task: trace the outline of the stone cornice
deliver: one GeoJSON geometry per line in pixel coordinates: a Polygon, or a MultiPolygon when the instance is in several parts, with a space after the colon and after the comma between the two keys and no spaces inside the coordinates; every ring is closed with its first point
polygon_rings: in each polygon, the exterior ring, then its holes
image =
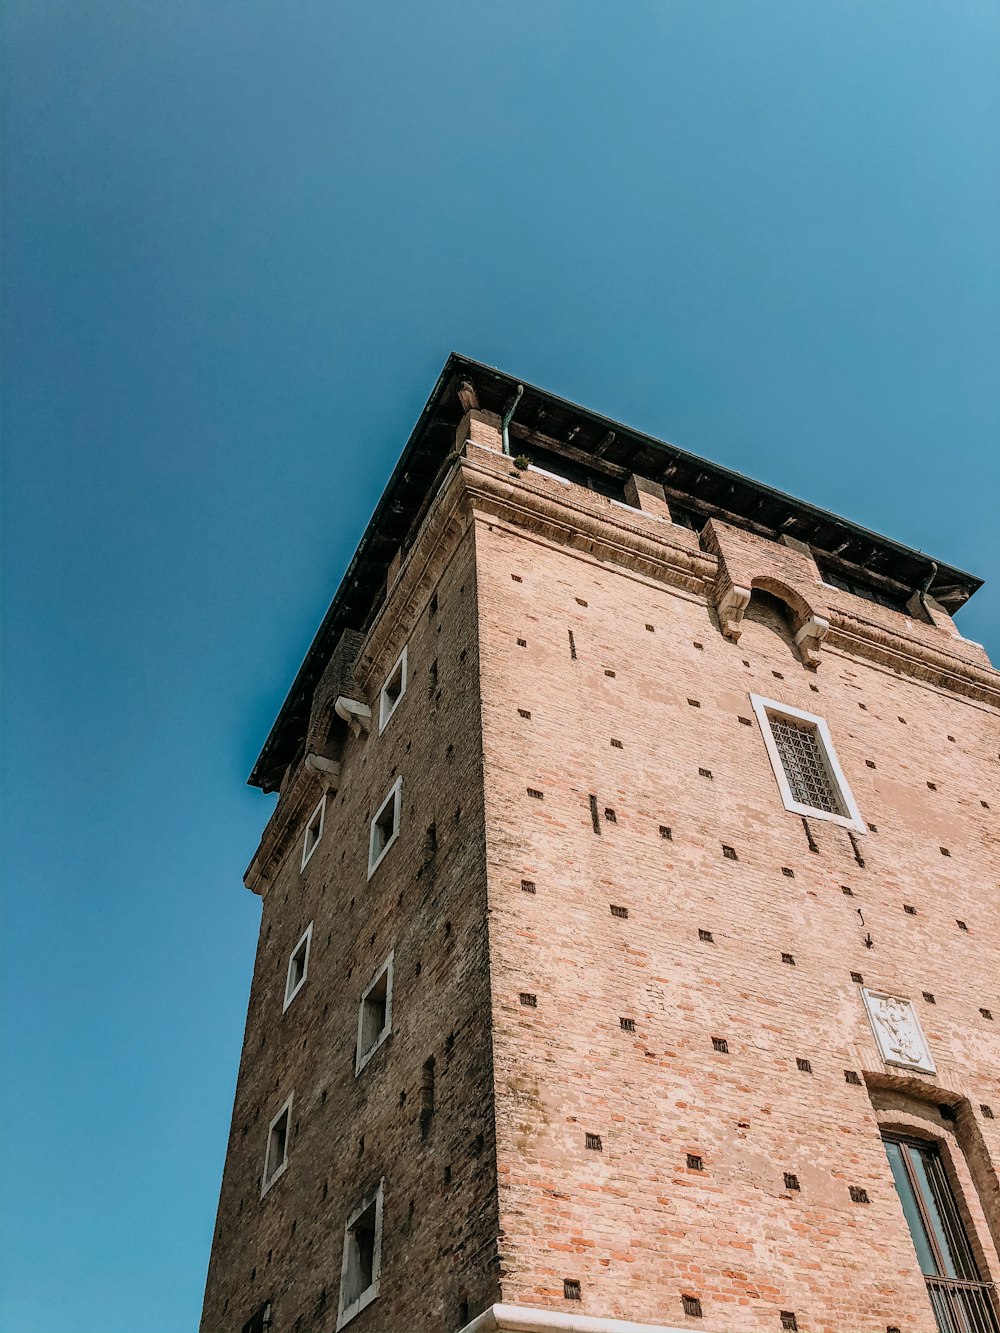
{"type": "Polygon", "coordinates": [[[313,810],[325,792],[336,790],[339,767],[333,772],[312,768],[309,755],[305,755],[298,763],[283,785],[277,804],[263,832],[258,849],[244,875],[244,882],[247,888],[263,897],[294,842],[302,831],[303,822],[313,810]]]}
{"type": "Polygon", "coordinates": [[[826,642],[829,646],[858,657],[877,662],[902,674],[915,677],[1000,710],[1000,673],[949,651],[943,646],[933,648],[921,639],[893,632],[861,616],[832,608],[829,613],[830,627],[826,642]]]}
{"type": "Polygon", "coordinates": [[[462,474],[465,487],[480,514],[487,514],[561,544],[585,550],[597,558],[613,564],[624,565],[647,576],[703,595],[716,574],[717,558],[690,544],[688,530],[665,524],[629,507],[616,505],[575,486],[551,483],[566,492],[555,496],[543,482],[534,482],[531,471],[506,476],[474,456],[463,460],[462,474]]]}

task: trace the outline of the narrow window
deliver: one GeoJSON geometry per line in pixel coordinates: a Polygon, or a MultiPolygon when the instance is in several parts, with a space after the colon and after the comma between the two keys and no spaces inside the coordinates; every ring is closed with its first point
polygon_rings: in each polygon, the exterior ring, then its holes
{"type": "Polygon", "coordinates": [[[893,1177],[935,1315],[938,1329],[943,1333],[959,1328],[972,1333],[996,1333],[998,1322],[988,1283],[983,1283],[938,1147],[930,1142],[886,1134],[883,1139],[893,1177]]]}
{"type": "Polygon", "coordinates": [[[301,862],[301,868],[305,867],[319,843],[323,832],[326,796],[324,795],[310,817],[305,830],[301,862]]]}
{"type": "Polygon", "coordinates": [[[398,835],[400,819],[402,778],[399,777],[383,802],[371,823],[368,874],[369,879],[398,835]]]}
{"type": "Polygon", "coordinates": [[[265,1158],[261,1189],[261,1198],[287,1167],[293,1093],[287,1100],[269,1124],[266,1143],[265,1158]]]}
{"type": "Polygon", "coordinates": [[[380,692],[379,709],[379,726],[380,734],[385,728],[400,702],[406,689],[407,681],[407,649],[405,645],[380,692]]]}
{"type": "Polygon", "coordinates": [[[391,1032],[392,1012],[393,956],[391,952],[375,976],[362,993],[359,1009],[356,1057],[356,1076],[362,1070],[391,1032]]]}
{"type": "Polygon", "coordinates": [[[422,1068],[420,1093],[421,1094],[419,1120],[422,1138],[426,1140],[428,1136],[434,1112],[435,1101],[436,1063],[433,1054],[424,1063],[422,1068]]]}
{"type": "Polygon", "coordinates": [[[798,815],[826,819],[862,833],[867,829],[839,763],[825,719],[751,693],[750,698],[758,721],[772,768],[785,809],[798,815]]]}
{"type": "MultiPolygon", "coordinates": [[[[271,1302],[268,1300],[258,1307],[242,1327],[241,1333],[267,1333],[271,1325],[271,1302]]],[[[224,1314],[226,1306],[224,1306],[224,1314]]]]}
{"type": "Polygon", "coordinates": [[[288,963],[283,1011],[287,1009],[306,981],[313,923],[310,923],[293,950],[288,963]]]}
{"type": "Polygon", "coordinates": [[[341,1328],[378,1296],[381,1260],[383,1198],[383,1182],[375,1189],[349,1217],[345,1230],[337,1330],[341,1328]]]}

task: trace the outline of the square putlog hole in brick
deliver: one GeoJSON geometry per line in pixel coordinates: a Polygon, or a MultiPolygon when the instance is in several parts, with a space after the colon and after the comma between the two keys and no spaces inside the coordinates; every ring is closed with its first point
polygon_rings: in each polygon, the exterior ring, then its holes
{"type": "Polygon", "coordinates": [[[686,1159],[687,1168],[691,1170],[704,1171],[704,1164],[703,1159],[700,1155],[688,1153],[686,1159]]]}
{"type": "Polygon", "coordinates": [[[563,1289],[564,1299],[578,1301],[582,1300],[581,1285],[580,1280],[569,1279],[565,1279],[563,1283],[563,1289]]]}
{"type": "Polygon", "coordinates": [[[719,1053],[729,1053],[729,1048],[727,1039],[719,1037],[713,1037],[712,1040],[713,1049],[719,1053]]]}
{"type": "Polygon", "coordinates": [[[737,854],[734,848],[723,844],[722,849],[724,857],[734,861],[738,860],[737,854]]]}
{"type": "Polygon", "coordinates": [[[519,994],[519,1001],[522,1006],[532,1008],[537,1008],[537,998],[535,994],[523,992],[519,994]]]}
{"type": "Polygon", "coordinates": [[[687,1295],[682,1295],[682,1304],[684,1315],[691,1317],[702,1317],[702,1305],[699,1297],[687,1295]]]}
{"type": "Polygon", "coordinates": [[[585,1145],[586,1149],[596,1151],[603,1151],[602,1138],[599,1134],[585,1133],[585,1145]]]}
{"type": "Polygon", "coordinates": [[[612,904],[610,907],[610,912],[612,916],[621,919],[628,919],[629,915],[628,907],[612,904]]]}

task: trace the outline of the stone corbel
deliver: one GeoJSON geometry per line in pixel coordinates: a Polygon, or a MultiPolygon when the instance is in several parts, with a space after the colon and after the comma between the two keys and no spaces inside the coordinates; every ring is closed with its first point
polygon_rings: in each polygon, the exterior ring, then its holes
{"type": "Polygon", "coordinates": [[[751,597],[750,588],[730,584],[715,604],[722,634],[734,642],[738,642],[742,629],[742,619],[751,597]]]}
{"type": "Polygon", "coordinates": [[[795,643],[800,653],[803,662],[806,666],[814,669],[818,667],[820,660],[820,648],[830,628],[829,620],[813,614],[800,628],[795,635],[795,643]]]}

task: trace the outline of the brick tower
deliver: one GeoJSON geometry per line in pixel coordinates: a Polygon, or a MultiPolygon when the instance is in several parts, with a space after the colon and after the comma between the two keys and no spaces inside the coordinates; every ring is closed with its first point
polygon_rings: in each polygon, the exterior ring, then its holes
{"type": "Polygon", "coordinates": [[[1000,809],[1000,675],[950,618],[981,581],[836,517],[455,355],[446,363],[249,779],[279,797],[245,881],[264,900],[261,929],[202,1321],[202,1333],[428,1333],[432,1330],[746,1333],[794,1328],[840,1333],[997,1333],[1000,1220],[1000,987],[997,813],[1000,809]]]}

